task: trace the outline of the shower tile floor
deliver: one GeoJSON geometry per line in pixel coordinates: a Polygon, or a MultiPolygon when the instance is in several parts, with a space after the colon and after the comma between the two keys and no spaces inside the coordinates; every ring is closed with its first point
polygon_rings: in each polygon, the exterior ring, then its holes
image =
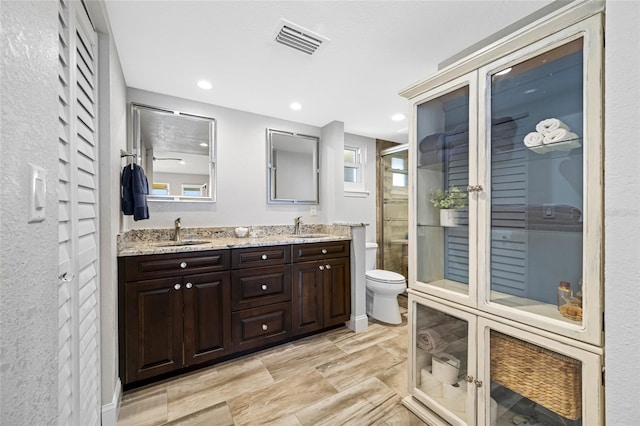
{"type": "Polygon", "coordinates": [[[422,425],[422,421],[401,404],[401,399],[407,395],[407,309],[401,308],[403,323],[394,327],[370,319],[368,329],[360,333],[354,333],[343,327],[215,365],[199,371],[141,389],[124,393],[117,426],[175,425],[422,425]]]}

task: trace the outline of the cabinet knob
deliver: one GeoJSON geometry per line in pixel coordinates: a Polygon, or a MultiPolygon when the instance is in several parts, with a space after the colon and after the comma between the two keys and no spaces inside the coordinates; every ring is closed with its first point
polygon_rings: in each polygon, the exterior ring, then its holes
{"type": "Polygon", "coordinates": [[[324,270],[326,268],[322,265],[320,265],[319,268],[320,270],[324,270]]]}
{"type": "Polygon", "coordinates": [[[187,263],[185,262],[181,262],[180,264],[180,268],[184,269],[185,268],[187,267],[187,263]]]}
{"type": "Polygon", "coordinates": [[[193,284],[191,282],[187,282],[189,283],[185,283],[187,284],[185,285],[187,289],[193,288],[192,287],[193,284]]]}
{"type": "Polygon", "coordinates": [[[322,254],[327,254],[327,249],[323,249],[321,250],[322,254]]]}
{"type": "Polygon", "coordinates": [[[481,192],[483,189],[482,185],[471,185],[467,186],[467,192],[471,193],[472,192],[481,192]]]}
{"type": "Polygon", "coordinates": [[[262,330],[265,331],[269,328],[268,327],[266,324],[262,324],[262,330]]]}
{"type": "Polygon", "coordinates": [[[266,254],[264,254],[261,256],[262,260],[267,260],[267,258],[268,258],[266,254]]]}
{"type": "Polygon", "coordinates": [[[466,376],[465,379],[466,382],[469,383],[473,383],[474,379],[472,376],[466,376]]]}
{"type": "Polygon", "coordinates": [[[179,290],[181,287],[181,285],[179,284],[175,284],[174,287],[175,290],[179,290]]]}
{"type": "Polygon", "coordinates": [[[262,290],[267,290],[268,286],[266,284],[262,284],[261,287],[262,290]]]}
{"type": "Polygon", "coordinates": [[[331,265],[326,265],[326,269],[328,270],[331,269],[331,265]]]}
{"type": "Polygon", "coordinates": [[[475,380],[474,382],[476,386],[477,388],[478,386],[478,388],[482,386],[483,382],[479,380],[475,380]]]}

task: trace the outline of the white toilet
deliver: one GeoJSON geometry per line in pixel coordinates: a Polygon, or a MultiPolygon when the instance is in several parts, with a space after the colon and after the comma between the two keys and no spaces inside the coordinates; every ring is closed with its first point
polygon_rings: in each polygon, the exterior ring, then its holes
{"type": "Polygon", "coordinates": [[[367,295],[366,304],[366,312],[370,317],[382,322],[393,324],[398,324],[402,323],[397,296],[405,291],[406,287],[406,278],[400,274],[390,271],[375,269],[376,265],[376,259],[377,243],[366,242],[366,291],[367,295]]]}

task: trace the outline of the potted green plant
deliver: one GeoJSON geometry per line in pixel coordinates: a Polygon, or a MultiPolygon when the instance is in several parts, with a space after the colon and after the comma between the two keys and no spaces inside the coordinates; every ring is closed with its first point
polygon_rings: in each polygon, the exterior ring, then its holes
{"type": "Polygon", "coordinates": [[[467,192],[460,189],[459,187],[453,185],[443,191],[439,189],[433,192],[430,201],[436,208],[440,208],[440,226],[456,226],[455,210],[463,209],[466,205],[468,196],[467,192]]]}

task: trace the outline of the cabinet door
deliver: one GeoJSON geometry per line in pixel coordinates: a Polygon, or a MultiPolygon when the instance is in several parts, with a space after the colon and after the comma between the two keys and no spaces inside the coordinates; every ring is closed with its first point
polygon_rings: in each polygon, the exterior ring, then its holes
{"type": "Polygon", "coordinates": [[[452,425],[476,425],[476,367],[477,357],[476,328],[477,316],[437,302],[428,296],[423,297],[410,290],[409,297],[409,353],[408,357],[409,371],[409,390],[412,395],[427,407],[428,411],[432,412],[452,425]]]}
{"type": "Polygon", "coordinates": [[[479,424],[514,424],[519,420],[531,424],[535,422],[539,424],[563,426],[598,425],[604,424],[602,407],[603,387],[600,355],[572,346],[575,341],[570,339],[558,340],[545,337],[485,318],[479,318],[478,323],[479,378],[481,385],[478,389],[478,414],[479,424]]]}
{"type": "Polygon", "coordinates": [[[324,323],[324,327],[339,324],[349,320],[351,303],[350,296],[350,267],[348,258],[337,258],[320,262],[324,267],[323,275],[324,323]]]}
{"type": "Polygon", "coordinates": [[[601,311],[601,225],[602,221],[601,148],[601,90],[599,78],[590,78],[600,74],[602,44],[599,19],[595,17],[557,33],[480,69],[480,90],[486,97],[480,108],[480,115],[485,117],[480,126],[481,175],[485,177],[483,193],[478,195],[480,244],[480,306],[483,310],[570,337],[598,344],[602,344],[601,311]],[[558,288],[561,282],[567,283],[574,295],[558,299],[558,288]]]}
{"type": "Polygon", "coordinates": [[[231,352],[231,332],[230,281],[229,272],[220,272],[187,276],[183,277],[184,287],[184,337],[185,365],[191,365],[215,359],[231,352]]]}
{"type": "Polygon", "coordinates": [[[178,277],[126,283],[124,287],[125,297],[125,335],[126,372],[125,383],[129,383],[172,371],[182,366],[183,313],[182,279],[178,277]]]}
{"type": "Polygon", "coordinates": [[[433,294],[471,306],[476,306],[476,265],[475,261],[476,225],[475,204],[469,203],[468,188],[477,185],[476,159],[477,115],[476,99],[477,95],[477,73],[472,73],[461,78],[456,79],[415,99],[413,106],[415,133],[411,135],[412,169],[412,181],[415,189],[410,208],[416,213],[409,218],[413,236],[410,240],[413,262],[410,266],[413,271],[409,275],[416,278],[409,284],[415,289],[433,294]]]}
{"type": "Polygon", "coordinates": [[[294,336],[318,330],[323,327],[323,274],[324,267],[322,262],[311,261],[293,264],[292,318],[292,333],[294,336]]]}

